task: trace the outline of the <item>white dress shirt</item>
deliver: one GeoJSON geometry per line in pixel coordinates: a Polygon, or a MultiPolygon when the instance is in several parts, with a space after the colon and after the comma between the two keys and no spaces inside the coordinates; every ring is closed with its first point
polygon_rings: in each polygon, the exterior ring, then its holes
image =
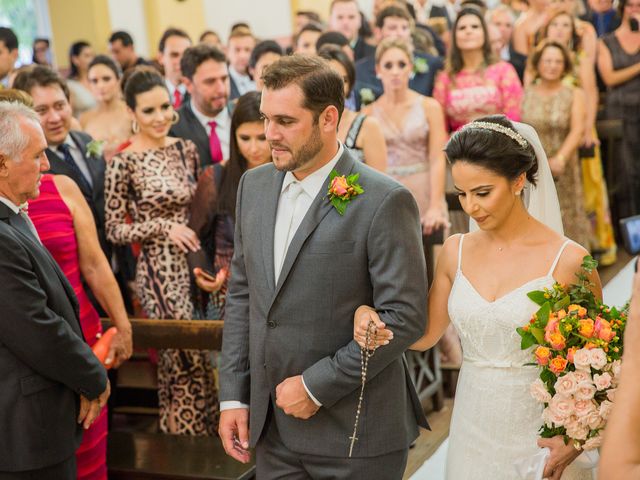
{"type": "Polygon", "coordinates": [[[171,102],[173,103],[174,100],[175,90],[178,90],[183,99],[187,92],[186,87],[183,83],[181,83],[177,86],[174,85],[169,79],[165,78],[165,85],[166,85],[170,95],[171,102]]]}
{"type": "MultiPolygon", "coordinates": [[[[93,188],[93,181],[90,170],[89,170],[86,159],[83,154],[79,147],[75,142],[72,137],[68,134],[63,143],[69,146],[71,155],[74,161],[82,173],[89,185],[93,188]]],[[[50,148],[55,151],[57,155],[63,158],[64,154],[58,149],[58,146],[50,147],[50,148]]]]}
{"type": "Polygon", "coordinates": [[[249,75],[240,73],[235,70],[230,64],[228,68],[229,75],[230,75],[239,91],[240,95],[256,90],[256,85],[249,75]]]}
{"type": "Polygon", "coordinates": [[[19,212],[19,207],[15,205],[12,201],[4,197],[0,196],[0,202],[6,205],[13,213],[18,214],[19,212]]]}
{"type": "MultiPolygon", "coordinates": [[[[339,147],[335,156],[326,164],[299,182],[290,171],[285,174],[279,199],[274,230],[274,266],[275,284],[277,284],[279,276],[287,251],[292,239],[314,200],[324,186],[327,178],[344,152],[344,146],[339,142],[339,147]],[[290,205],[291,199],[289,193],[293,183],[298,183],[302,190],[295,200],[294,205],[290,205]]],[[[238,401],[222,401],[220,405],[220,411],[235,408],[249,408],[249,406],[238,401]]],[[[322,406],[306,386],[303,376],[302,382],[307,394],[317,406],[322,406]]]]}
{"type": "Polygon", "coordinates": [[[211,117],[205,115],[199,111],[194,103],[193,98],[190,101],[192,111],[198,120],[206,130],[207,136],[211,136],[211,127],[208,122],[215,121],[216,123],[216,132],[220,141],[223,156],[223,160],[229,159],[230,130],[231,124],[231,117],[227,107],[223,108],[217,116],[211,117]]]}

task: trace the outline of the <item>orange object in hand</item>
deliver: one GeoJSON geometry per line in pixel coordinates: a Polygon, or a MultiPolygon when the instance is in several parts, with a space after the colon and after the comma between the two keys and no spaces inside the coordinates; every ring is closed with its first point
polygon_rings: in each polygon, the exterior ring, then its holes
{"type": "Polygon", "coordinates": [[[118,331],[116,327],[112,327],[102,334],[102,335],[94,345],[93,345],[92,349],[94,353],[99,360],[107,370],[112,367],[112,363],[107,365],[105,363],[110,347],[113,338],[118,331]]]}

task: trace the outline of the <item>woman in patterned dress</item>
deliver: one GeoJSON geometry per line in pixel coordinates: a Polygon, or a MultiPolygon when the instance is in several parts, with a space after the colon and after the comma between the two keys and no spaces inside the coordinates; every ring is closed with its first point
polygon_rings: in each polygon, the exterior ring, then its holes
{"type": "Polygon", "coordinates": [[[565,232],[567,237],[588,248],[589,244],[589,223],[584,205],[583,184],[577,150],[582,140],[585,126],[585,94],[580,88],[565,85],[562,80],[572,68],[571,60],[568,52],[560,43],[548,41],[538,46],[531,59],[531,65],[535,70],[536,82],[526,88],[523,103],[523,121],[534,127],[540,136],[541,142],[549,159],[549,164],[556,183],[565,232]]]}
{"type": "MultiPolygon", "coordinates": [[[[168,137],[168,132],[177,115],[173,108],[163,79],[156,71],[147,67],[140,67],[129,78],[125,86],[125,100],[132,116],[134,134],[129,145],[114,157],[108,166],[105,182],[106,206],[106,226],[108,239],[117,244],[141,243],[141,249],[136,272],[136,290],[145,314],[150,318],[167,319],[191,319],[193,315],[187,252],[199,250],[200,243],[194,231],[187,227],[189,209],[196,186],[198,157],[195,145],[189,141],[168,137]],[[127,215],[132,219],[131,224],[124,221],[127,215]]],[[[163,432],[179,434],[204,435],[215,435],[215,416],[217,409],[217,397],[214,385],[214,373],[207,351],[166,349],[159,352],[158,373],[158,391],[160,410],[160,427],[163,432]]]]}
{"type": "Polygon", "coordinates": [[[437,74],[433,95],[442,105],[450,131],[455,131],[469,122],[485,115],[502,114],[515,121],[520,121],[520,106],[522,95],[522,86],[514,67],[505,61],[494,61],[486,25],[481,13],[475,8],[468,7],[461,10],[453,27],[453,40],[445,70],[437,74]]]}

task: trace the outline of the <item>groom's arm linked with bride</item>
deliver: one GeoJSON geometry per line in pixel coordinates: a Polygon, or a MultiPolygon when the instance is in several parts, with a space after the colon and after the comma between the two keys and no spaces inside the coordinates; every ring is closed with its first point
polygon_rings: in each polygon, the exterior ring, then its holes
{"type": "Polygon", "coordinates": [[[360,348],[352,338],[352,320],[356,307],[365,301],[374,304],[386,325],[394,325],[394,345],[375,354],[369,363],[368,380],[354,456],[365,457],[407,448],[417,435],[417,425],[426,426],[426,422],[403,361],[403,352],[423,334],[426,315],[426,274],[417,207],[410,193],[398,184],[355,162],[346,152],[336,166],[336,170],[359,174],[365,193],[350,203],[344,217],[337,214],[324,197],[325,190],[316,198],[291,244],[277,286],[268,276],[272,268],[262,255],[268,256],[273,245],[267,239],[274,223],[255,219],[274,218],[265,199],[255,192],[279,193],[283,173],[268,165],[247,174],[240,185],[235,248],[225,322],[220,401],[234,400],[250,406],[250,442],[246,409],[237,413],[241,418],[237,426],[239,460],[249,460],[245,448],[256,444],[268,419],[269,409],[285,444],[293,451],[346,458],[358,401],[361,369],[360,348]],[[318,408],[308,396],[304,385],[322,407],[318,408]]]}

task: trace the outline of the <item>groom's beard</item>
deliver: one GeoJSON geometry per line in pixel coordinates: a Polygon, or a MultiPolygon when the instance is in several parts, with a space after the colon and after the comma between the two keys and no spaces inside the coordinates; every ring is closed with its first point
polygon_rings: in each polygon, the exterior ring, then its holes
{"type": "MultiPolygon", "coordinates": [[[[294,152],[290,150],[291,155],[291,159],[288,163],[279,165],[275,162],[274,164],[278,170],[292,172],[302,168],[313,161],[313,160],[321,150],[323,146],[319,126],[313,129],[311,134],[300,149],[294,152]]],[[[271,144],[271,147],[282,147],[282,145],[276,144],[271,144]]]]}

